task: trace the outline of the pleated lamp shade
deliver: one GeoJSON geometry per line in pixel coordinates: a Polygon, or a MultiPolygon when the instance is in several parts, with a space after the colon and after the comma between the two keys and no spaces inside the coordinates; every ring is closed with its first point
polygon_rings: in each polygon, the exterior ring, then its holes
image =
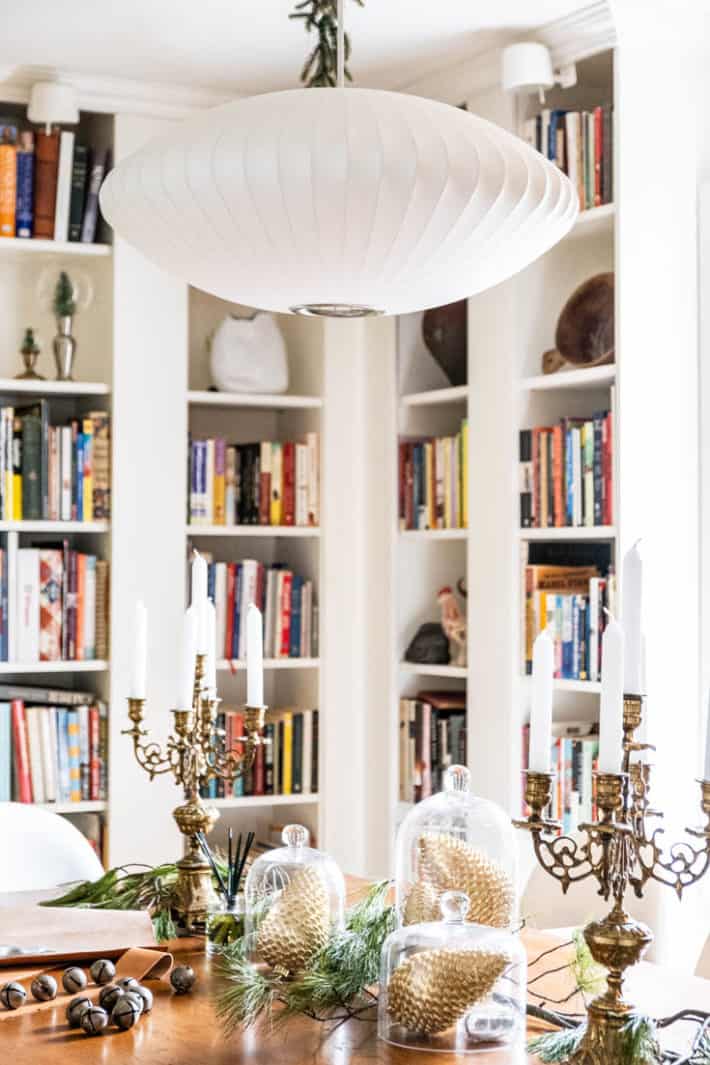
{"type": "Polygon", "coordinates": [[[370,313],[398,314],[458,301],[508,278],[552,247],[571,228],[578,210],[576,191],[563,173],[517,137],[468,112],[431,100],[379,90],[312,88],[261,95],[233,102],[189,119],[166,137],[145,146],[114,168],[101,189],[101,210],[118,233],[157,264],[192,285],[230,301],[270,310],[347,316],[370,313]]]}

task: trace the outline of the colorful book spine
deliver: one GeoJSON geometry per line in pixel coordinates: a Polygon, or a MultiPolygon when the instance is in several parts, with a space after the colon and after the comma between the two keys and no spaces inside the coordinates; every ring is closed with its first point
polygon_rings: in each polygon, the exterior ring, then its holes
{"type": "Polygon", "coordinates": [[[17,168],[16,128],[5,124],[0,130],[0,237],[14,237],[16,222],[17,168]]]}
{"type": "Polygon", "coordinates": [[[34,215],[34,165],[35,161],[34,148],[34,134],[30,131],[24,131],[19,134],[17,153],[17,181],[16,204],[15,235],[20,238],[29,238],[33,237],[34,215]]]}

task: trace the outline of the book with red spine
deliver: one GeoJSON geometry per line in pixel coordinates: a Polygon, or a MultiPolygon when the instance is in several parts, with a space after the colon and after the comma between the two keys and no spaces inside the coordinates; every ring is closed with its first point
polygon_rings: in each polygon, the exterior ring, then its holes
{"type": "Polygon", "coordinates": [[[265,568],[262,563],[258,563],[257,565],[255,602],[263,616],[265,609],[265,568]]]}
{"type": "Polygon", "coordinates": [[[15,796],[17,801],[25,803],[33,803],[33,795],[30,771],[29,748],[25,708],[23,700],[15,699],[12,703],[11,711],[12,717],[12,737],[15,789],[15,796]]]}
{"type": "Polygon", "coordinates": [[[554,525],[561,528],[565,523],[565,508],[564,503],[565,499],[564,486],[564,436],[562,424],[554,425],[552,433],[552,455],[553,477],[554,507],[554,525]]]}
{"type": "Polygon", "coordinates": [[[289,526],[295,525],[295,446],[293,442],[285,442],[282,450],[283,460],[283,515],[282,524],[289,526]]]}
{"type": "Polygon", "coordinates": [[[603,108],[599,106],[594,109],[594,146],[595,150],[594,169],[594,206],[600,206],[602,203],[602,157],[603,135],[603,108]]]}
{"type": "Polygon", "coordinates": [[[540,428],[532,428],[532,528],[539,528],[541,524],[540,519],[540,428]]]}
{"type": "Polygon", "coordinates": [[[263,745],[256,746],[253,771],[253,795],[265,795],[265,772],[264,749],[263,745]]]}
{"type": "Polygon", "coordinates": [[[100,735],[100,718],[98,706],[92,705],[89,709],[89,799],[93,801],[100,799],[101,758],[100,753],[101,742],[100,735]]]}
{"type": "Polygon", "coordinates": [[[226,635],[224,651],[225,658],[229,659],[233,659],[234,619],[235,593],[236,575],[236,564],[230,562],[227,566],[227,598],[226,621],[226,635]]]}
{"type": "Polygon", "coordinates": [[[76,660],[77,654],[77,552],[70,549],[68,553],[69,565],[69,570],[67,584],[67,593],[66,620],[68,632],[67,645],[67,656],[69,660],[76,660]]]}
{"type": "Polygon", "coordinates": [[[291,601],[291,597],[293,574],[289,571],[284,571],[282,575],[283,579],[282,584],[282,591],[280,607],[281,639],[278,657],[288,657],[290,645],[291,601]]]}

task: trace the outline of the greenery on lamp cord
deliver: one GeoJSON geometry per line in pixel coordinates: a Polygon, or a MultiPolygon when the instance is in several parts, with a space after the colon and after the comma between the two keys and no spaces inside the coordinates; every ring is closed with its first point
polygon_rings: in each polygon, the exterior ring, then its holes
{"type": "Polygon", "coordinates": [[[323,1021],[335,1021],[370,1013],[377,997],[368,989],[378,981],[381,950],[385,939],[395,927],[395,908],[386,901],[389,881],[374,884],[364,899],[347,912],[344,929],[333,932],[324,947],[316,954],[305,969],[292,978],[273,970],[264,973],[248,963],[245,939],[224,950],[220,971],[225,981],[217,996],[216,1009],[226,1034],[251,1026],[261,1017],[272,1023],[281,1023],[298,1013],[323,1021]]]}
{"type": "MultiPolygon", "coordinates": [[[[150,913],[157,941],[161,943],[176,937],[177,931],[174,916],[178,872],[175,863],[166,863],[157,867],[123,866],[110,869],[96,881],[86,881],[79,883],[59,898],[42,902],[43,906],[125,910],[146,910],[150,913]]],[[[215,859],[222,873],[226,869],[220,859],[215,859]]]]}
{"type": "Polygon", "coordinates": [[[55,286],[53,302],[53,310],[55,317],[60,318],[74,316],[76,309],[76,302],[74,296],[74,287],[66,271],[61,271],[55,286]]]}
{"type": "MultiPolygon", "coordinates": [[[[318,35],[318,42],[310,53],[301,71],[300,80],[308,87],[334,87],[337,82],[337,0],[299,0],[289,18],[303,20],[307,33],[315,29],[318,35]]],[[[352,82],[351,75],[347,67],[351,49],[349,36],[344,34],[345,77],[352,82]]],[[[355,0],[360,6],[364,6],[364,0],[355,0]]]]}
{"type": "MultiPolygon", "coordinates": [[[[645,1065],[650,1061],[661,1060],[660,1053],[656,1037],[656,1026],[651,1018],[643,1016],[633,1016],[621,1030],[622,1046],[622,1055],[618,1061],[618,1065],[645,1065]]],[[[574,1028],[546,1034],[536,1038],[528,1043],[528,1050],[537,1055],[543,1063],[563,1063],[568,1061],[579,1047],[586,1030],[586,1023],[574,1028]]]]}

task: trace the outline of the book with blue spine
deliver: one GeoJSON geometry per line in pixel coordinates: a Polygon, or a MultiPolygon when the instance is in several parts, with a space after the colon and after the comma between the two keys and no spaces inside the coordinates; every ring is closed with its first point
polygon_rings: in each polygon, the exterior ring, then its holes
{"type": "Polygon", "coordinates": [[[241,616],[240,605],[243,581],[243,564],[239,562],[236,569],[235,580],[234,610],[233,619],[233,633],[231,654],[231,658],[238,659],[238,654],[241,616]]]}
{"type": "Polygon", "coordinates": [[[9,559],[7,548],[1,551],[2,565],[2,574],[0,582],[0,601],[2,613],[2,627],[0,631],[0,660],[5,662],[9,661],[8,633],[9,633],[9,598],[8,589],[9,583],[8,579],[9,559]]]}
{"type": "Polygon", "coordinates": [[[17,172],[16,177],[16,236],[22,238],[31,238],[33,234],[34,216],[34,171],[35,167],[34,144],[34,134],[30,131],[24,131],[19,134],[19,139],[16,157],[17,172]]]}
{"type": "Polygon", "coordinates": [[[289,651],[290,657],[296,658],[301,656],[302,591],[303,591],[304,578],[298,575],[294,575],[292,580],[291,599],[291,609],[289,651]]]}
{"type": "Polygon", "coordinates": [[[57,715],[57,799],[61,802],[68,802],[71,798],[71,788],[69,760],[68,713],[66,708],[58,707],[56,711],[57,715]]]}
{"type": "Polygon", "coordinates": [[[76,511],[76,521],[83,521],[84,517],[83,496],[84,447],[84,434],[80,431],[77,435],[76,446],[75,487],[76,511]]]}
{"type": "Polygon", "coordinates": [[[3,701],[0,705],[0,802],[10,801],[12,797],[11,791],[12,781],[12,756],[11,733],[11,704],[3,701]]]}

